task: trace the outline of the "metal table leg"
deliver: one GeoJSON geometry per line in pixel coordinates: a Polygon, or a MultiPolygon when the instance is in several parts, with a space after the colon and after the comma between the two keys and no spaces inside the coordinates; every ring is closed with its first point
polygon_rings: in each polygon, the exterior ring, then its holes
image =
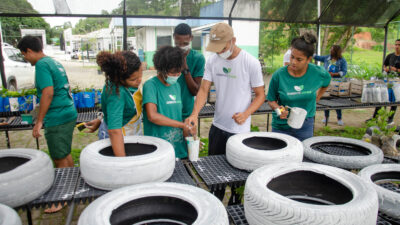
{"type": "Polygon", "coordinates": [[[73,217],[73,213],[75,208],[75,203],[76,202],[72,201],[70,206],[69,206],[70,208],[68,212],[68,213],[65,225],[70,225],[73,217]]]}
{"type": "Polygon", "coordinates": [[[200,138],[200,118],[198,118],[198,135],[200,138]]]}
{"type": "Polygon", "coordinates": [[[270,115],[271,114],[267,113],[267,127],[266,128],[268,133],[269,129],[269,125],[270,115]]]}
{"type": "Polygon", "coordinates": [[[34,224],[32,222],[32,217],[31,212],[28,206],[26,206],[27,213],[27,217],[28,223],[30,225],[34,224]]]}
{"type": "Polygon", "coordinates": [[[40,139],[36,138],[36,143],[38,151],[40,149],[39,144],[39,140],[40,139]]]}
{"type": "Polygon", "coordinates": [[[7,148],[11,148],[10,144],[10,140],[8,131],[6,129],[5,134],[6,134],[7,148]]]}

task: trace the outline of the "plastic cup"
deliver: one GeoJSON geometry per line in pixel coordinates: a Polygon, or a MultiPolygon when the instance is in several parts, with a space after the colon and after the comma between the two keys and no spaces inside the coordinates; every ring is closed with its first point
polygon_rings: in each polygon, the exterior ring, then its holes
{"type": "Polygon", "coordinates": [[[190,161],[197,161],[199,157],[199,153],[200,141],[199,139],[195,140],[194,139],[193,137],[186,137],[187,144],[188,148],[188,157],[190,161]]]}
{"type": "Polygon", "coordinates": [[[299,129],[302,127],[307,114],[307,111],[301,108],[297,107],[291,107],[290,110],[290,112],[288,120],[288,125],[293,128],[298,129],[299,129]]]}

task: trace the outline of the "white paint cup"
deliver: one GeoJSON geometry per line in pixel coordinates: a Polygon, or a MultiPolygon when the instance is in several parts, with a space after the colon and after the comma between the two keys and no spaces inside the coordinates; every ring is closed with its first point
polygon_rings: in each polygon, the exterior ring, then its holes
{"type": "Polygon", "coordinates": [[[296,129],[300,129],[302,127],[307,114],[307,111],[301,108],[297,107],[291,107],[289,116],[288,121],[287,120],[289,126],[296,129]]]}
{"type": "Polygon", "coordinates": [[[200,141],[199,139],[195,140],[194,139],[193,137],[186,137],[187,144],[188,148],[188,157],[190,161],[197,161],[199,157],[199,153],[200,141]]]}

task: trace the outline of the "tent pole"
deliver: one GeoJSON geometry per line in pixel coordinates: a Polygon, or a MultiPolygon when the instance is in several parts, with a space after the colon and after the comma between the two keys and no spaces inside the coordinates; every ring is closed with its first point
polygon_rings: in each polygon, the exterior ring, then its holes
{"type": "Polygon", "coordinates": [[[382,72],[384,68],[384,62],[386,54],[387,48],[387,44],[388,28],[388,24],[386,24],[384,28],[385,29],[385,33],[383,53],[382,68],[382,72]]]}

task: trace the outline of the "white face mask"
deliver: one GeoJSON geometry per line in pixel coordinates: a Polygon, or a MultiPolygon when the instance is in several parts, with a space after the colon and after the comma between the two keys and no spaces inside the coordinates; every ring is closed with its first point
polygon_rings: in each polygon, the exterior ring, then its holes
{"type": "Polygon", "coordinates": [[[218,54],[218,56],[224,59],[228,59],[232,54],[234,52],[230,49],[232,49],[232,40],[231,42],[231,46],[229,50],[222,53],[218,54]]]}
{"type": "Polygon", "coordinates": [[[186,52],[190,49],[190,45],[188,45],[180,47],[181,50],[185,52],[186,52]]]}

